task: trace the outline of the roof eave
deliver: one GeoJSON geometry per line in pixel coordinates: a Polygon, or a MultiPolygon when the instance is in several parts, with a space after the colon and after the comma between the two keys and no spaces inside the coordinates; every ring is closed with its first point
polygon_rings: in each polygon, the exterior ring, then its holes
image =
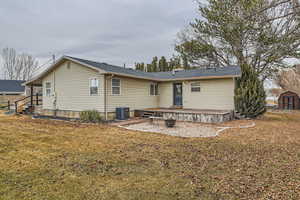
{"type": "Polygon", "coordinates": [[[139,79],[152,81],[163,82],[178,81],[195,80],[201,80],[216,79],[233,78],[237,78],[242,76],[240,75],[234,75],[216,76],[199,76],[195,77],[179,78],[167,78],[163,79],[151,78],[144,77],[131,75],[121,73],[111,72],[106,72],[101,74],[112,74],[114,75],[126,77],[139,79]]]}
{"type": "Polygon", "coordinates": [[[195,77],[181,78],[167,79],[163,79],[160,81],[164,82],[177,81],[182,81],[197,80],[202,80],[217,79],[222,79],[233,78],[237,78],[241,76],[239,75],[228,75],[224,76],[199,76],[195,77]]]}
{"type": "Polygon", "coordinates": [[[9,91],[11,92],[1,91],[0,94],[21,94],[25,93],[25,91],[21,92],[15,92],[9,91]]]}
{"type": "Polygon", "coordinates": [[[160,81],[157,79],[144,77],[131,75],[123,73],[110,72],[107,72],[103,73],[100,74],[106,74],[119,76],[131,78],[146,80],[153,81],[160,81]]]}

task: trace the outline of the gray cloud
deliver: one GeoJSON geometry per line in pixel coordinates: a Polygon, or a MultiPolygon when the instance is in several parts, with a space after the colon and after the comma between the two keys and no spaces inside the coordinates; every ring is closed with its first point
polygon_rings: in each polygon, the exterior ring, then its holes
{"type": "Polygon", "coordinates": [[[0,48],[7,46],[16,48],[19,51],[31,53],[42,60],[47,59],[53,52],[60,55],[64,54],[97,60],[114,64],[121,65],[125,63],[131,64],[137,61],[150,61],[153,56],[170,56],[173,52],[173,45],[177,33],[196,17],[196,5],[193,0],[111,0],[107,1],[103,0],[45,0],[41,1],[37,0],[2,0],[0,10],[0,48]]]}

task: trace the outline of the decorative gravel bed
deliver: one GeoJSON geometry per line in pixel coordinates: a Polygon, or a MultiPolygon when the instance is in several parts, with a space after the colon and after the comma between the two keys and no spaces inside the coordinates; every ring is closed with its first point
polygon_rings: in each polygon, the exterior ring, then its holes
{"type": "Polygon", "coordinates": [[[167,128],[165,125],[164,121],[156,121],[152,123],[150,122],[146,122],[125,126],[121,126],[127,129],[132,130],[147,132],[161,133],[173,136],[184,137],[213,137],[217,136],[217,131],[221,129],[216,126],[212,125],[206,125],[198,123],[182,122],[177,122],[175,127],[173,128],[167,128]]]}

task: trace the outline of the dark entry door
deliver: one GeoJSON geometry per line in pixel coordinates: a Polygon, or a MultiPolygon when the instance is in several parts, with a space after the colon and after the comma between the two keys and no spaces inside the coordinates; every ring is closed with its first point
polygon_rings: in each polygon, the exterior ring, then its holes
{"type": "Polygon", "coordinates": [[[293,110],[294,108],[294,97],[289,97],[288,100],[289,98],[288,103],[288,108],[289,110],[293,110]]]}
{"type": "Polygon", "coordinates": [[[292,110],[296,109],[295,108],[294,97],[291,96],[287,96],[287,98],[286,96],[284,100],[285,104],[285,109],[292,110]]]}
{"type": "Polygon", "coordinates": [[[183,104],[183,98],[182,96],[183,92],[182,87],[182,83],[174,83],[173,86],[174,102],[174,106],[182,106],[183,104]]]}

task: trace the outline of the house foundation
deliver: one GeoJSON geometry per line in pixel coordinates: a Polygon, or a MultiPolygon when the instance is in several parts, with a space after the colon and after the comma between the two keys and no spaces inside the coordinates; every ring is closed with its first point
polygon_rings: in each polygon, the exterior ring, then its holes
{"type": "MultiPolygon", "coordinates": [[[[35,115],[53,117],[65,118],[74,119],[80,119],[80,115],[81,111],[60,110],[56,110],[46,109],[36,108],[34,113],[35,115]]],[[[107,115],[107,119],[108,121],[116,119],[116,113],[114,112],[108,112],[107,115]]],[[[105,119],[105,112],[99,112],[100,115],[102,119],[105,119]]],[[[131,111],[130,113],[130,117],[134,117],[134,111],[131,111]]]]}
{"type": "Polygon", "coordinates": [[[135,116],[138,117],[148,117],[153,116],[160,117],[165,120],[168,119],[174,119],[180,121],[194,122],[203,123],[220,123],[230,121],[234,119],[234,111],[229,111],[207,110],[203,110],[181,109],[166,109],[160,108],[162,109],[158,109],[136,110],[135,112],[135,116]]]}

